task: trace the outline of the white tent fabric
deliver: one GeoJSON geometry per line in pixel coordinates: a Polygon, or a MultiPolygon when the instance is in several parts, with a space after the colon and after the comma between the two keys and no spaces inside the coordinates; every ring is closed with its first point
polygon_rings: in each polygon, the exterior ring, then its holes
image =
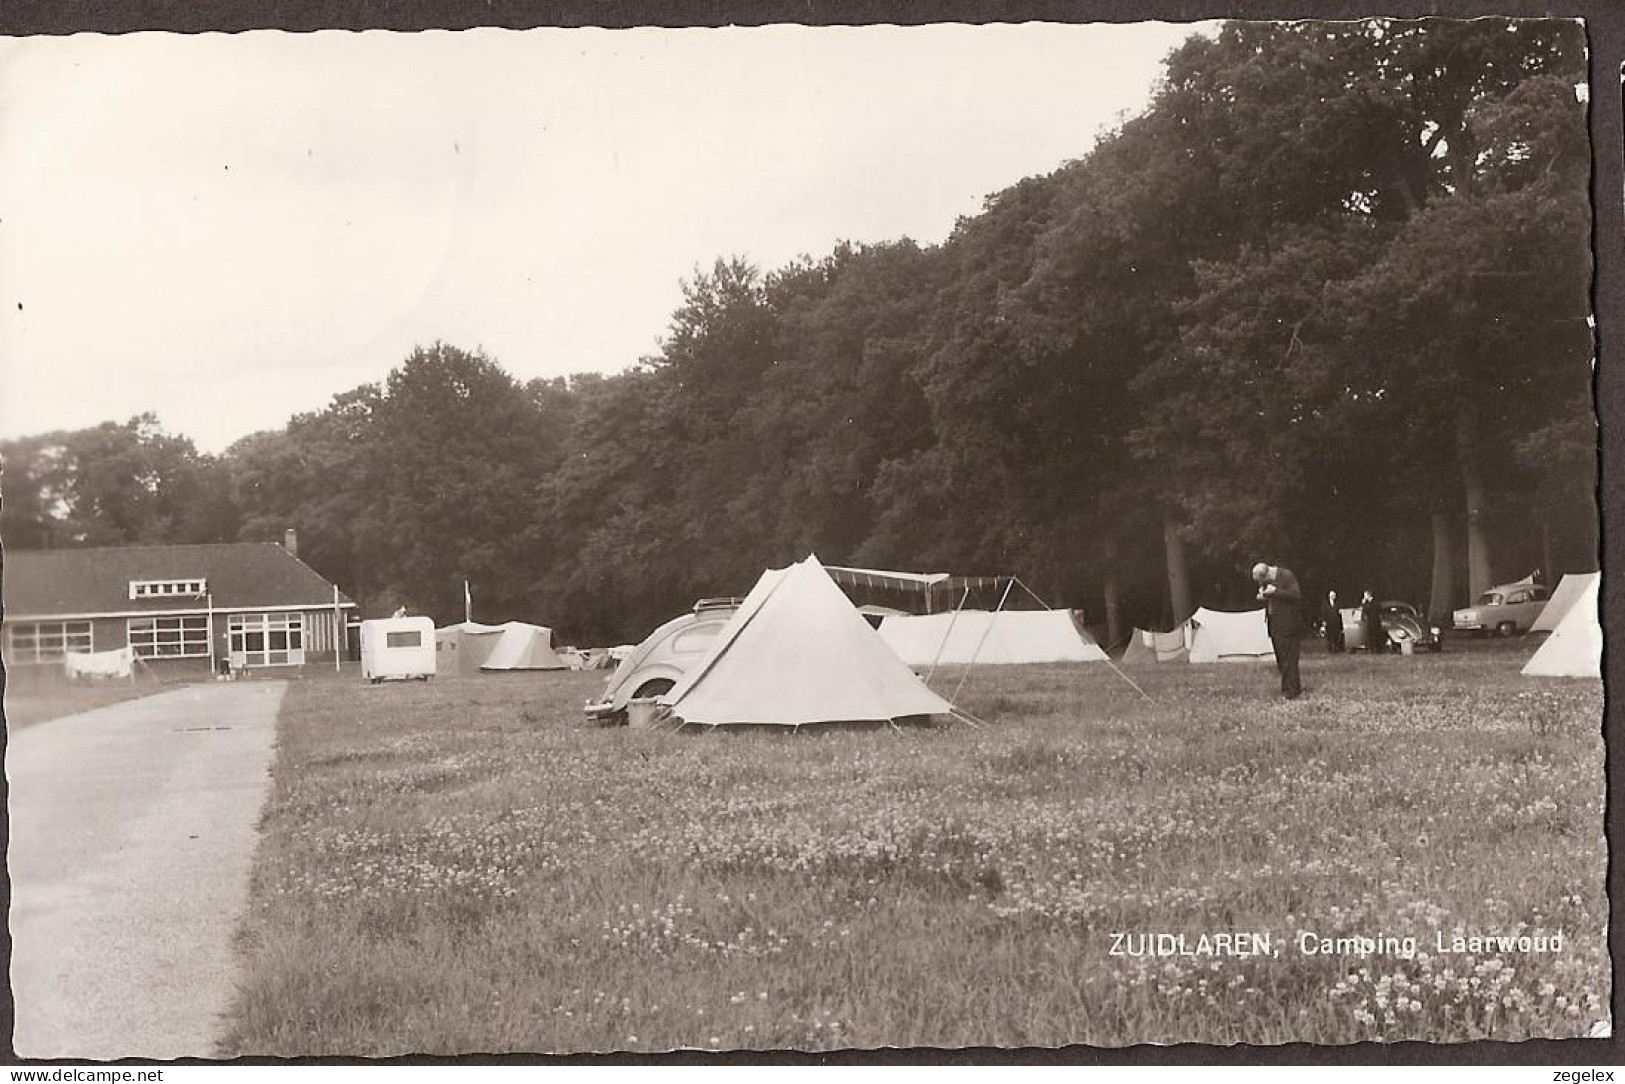
{"type": "Polygon", "coordinates": [[[887,720],[901,717],[950,713],[951,704],[920,681],[879,639],[813,555],[787,569],[766,570],[706,652],[659,701],[685,722],[709,725],[745,724],[800,725],[826,722],[887,720]]]}
{"type": "Polygon", "coordinates": [[[1600,580],[1600,572],[1564,575],[1537,619],[1530,627],[1531,632],[1553,632],[1591,584],[1600,580]]]}
{"type": "Polygon", "coordinates": [[[1166,632],[1134,629],[1122,661],[1126,665],[1145,663],[1182,662],[1187,660],[1188,652],[1185,627],[1166,632]]]}
{"type": "Polygon", "coordinates": [[[133,675],[134,652],[131,647],[93,653],[85,652],[70,652],[63,657],[67,677],[128,678],[133,675]]]}
{"type": "Polygon", "coordinates": [[[480,667],[481,671],[554,670],[567,669],[567,663],[551,648],[551,630],[545,627],[514,621],[503,624],[501,635],[480,667]]]}
{"type": "Polygon", "coordinates": [[[880,638],[909,666],[1028,663],[1108,661],[1108,655],[1078,629],[1068,610],[1008,611],[965,610],[955,613],[885,617],[879,628],[880,638]]]}
{"type": "Polygon", "coordinates": [[[1573,604],[1556,628],[1523,668],[1522,673],[1529,676],[1575,677],[1600,678],[1603,641],[1598,609],[1600,590],[1600,577],[1592,580],[1573,604]]]}
{"type": "Polygon", "coordinates": [[[488,625],[470,621],[439,628],[435,630],[437,671],[443,674],[454,673],[466,675],[477,673],[499,641],[504,631],[504,626],[488,625]]]}
{"type": "Polygon", "coordinates": [[[947,581],[951,576],[947,573],[916,573],[855,568],[840,566],[827,566],[827,571],[849,574],[849,576],[858,580],[872,580],[883,586],[895,583],[918,587],[934,585],[947,581]]]}
{"type": "Polygon", "coordinates": [[[1274,661],[1274,651],[1268,636],[1264,609],[1232,613],[1204,608],[1197,609],[1187,623],[1187,639],[1190,663],[1274,661]]]}

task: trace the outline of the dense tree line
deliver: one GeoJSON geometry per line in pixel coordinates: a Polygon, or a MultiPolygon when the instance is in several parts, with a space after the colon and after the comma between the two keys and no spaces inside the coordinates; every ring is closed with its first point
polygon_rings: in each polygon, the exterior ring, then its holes
{"type": "Polygon", "coordinates": [[[1583,31],[1572,21],[1233,24],[1176,50],[1152,104],[1077,160],[994,195],[941,245],[849,245],[769,271],[727,258],[692,277],[659,352],[618,375],[517,383],[491,358],[441,343],[418,350],[387,377],[210,458],[144,419],[5,444],[4,539],[17,546],[273,537],[297,525],[305,557],[364,600],[457,618],[464,578],[475,583],[479,618],[535,617],[579,639],[630,639],[699,596],[742,592],[761,569],[816,552],[826,560],[967,573],[1014,571],[1056,602],[1144,625],[1169,623],[1199,603],[1241,605],[1252,595],[1243,570],[1259,557],[1291,564],[1313,586],[1412,597],[1439,614],[1500,577],[1594,566],[1596,535],[1588,182],[1583,31]]]}

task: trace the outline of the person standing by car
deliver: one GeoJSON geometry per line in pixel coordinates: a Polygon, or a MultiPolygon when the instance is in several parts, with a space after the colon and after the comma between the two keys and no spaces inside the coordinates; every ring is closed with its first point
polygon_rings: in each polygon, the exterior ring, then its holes
{"type": "Polygon", "coordinates": [[[1365,634],[1365,645],[1368,653],[1379,654],[1388,652],[1390,646],[1387,634],[1382,623],[1382,607],[1370,590],[1365,590],[1360,607],[1361,619],[1365,634]]]}
{"type": "Polygon", "coordinates": [[[1342,653],[1345,649],[1345,641],[1344,628],[1341,611],[1338,606],[1337,592],[1330,589],[1327,594],[1322,625],[1328,653],[1342,653]]]}
{"type": "Polygon", "coordinates": [[[1252,567],[1252,578],[1259,586],[1257,598],[1265,603],[1267,631],[1271,640],[1281,678],[1281,692],[1286,699],[1294,699],[1301,695],[1302,689],[1299,671],[1299,657],[1303,624],[1301,591],[1295,574],[1285,567],[1261,562],[1252,567]]]}

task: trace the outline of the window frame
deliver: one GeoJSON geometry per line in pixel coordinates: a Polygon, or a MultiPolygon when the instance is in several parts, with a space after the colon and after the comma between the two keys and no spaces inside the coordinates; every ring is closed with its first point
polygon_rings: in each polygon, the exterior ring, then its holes
{"type": "Polygon", "coordinates": [[[208,592],[208,580],[204,577],[187,577],[183,578],[158,580],[129,580],[129,600],[145,600],[203,596],[208,592]]]}
{"type": "Polygon", "coordinates": [[[77,645],[82,641],[84,653],[94,652],[94,621],[87,619],[77,620],[43,621],[8,623],[5,628],[7,662],[22,665],[56,663],[62,661],[69,652],[70,645],[76,653],[82,651],[77,645]],[[53,642],[55,648],[42,650],[42,643],[53,642]],[[26,636],[19,636],[19,631],[28,630],[26,636]]]}
{"type": "Polygon", "coordinates": [[[227,648],[234,665],[250,667],[265,667],[305,665],[306,614],[302,611],[232,613],[227,615],[227,648]]]}
{"type": "Polygon", "coordinates": [[[127,643],[136,655],[145,660],[197,658],[207,658],[210,654],[210,624],[207,615],[155,615],[150,617],[131,617],[126,619],[127,643]]]}

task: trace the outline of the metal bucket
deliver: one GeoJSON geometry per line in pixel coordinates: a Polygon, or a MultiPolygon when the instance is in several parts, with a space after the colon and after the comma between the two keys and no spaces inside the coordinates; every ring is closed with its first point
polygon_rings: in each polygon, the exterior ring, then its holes
{"type": "Polygon", "coordinates": [[[653,727],[661,716],[663,709],[657,698],[632,698],[627,703],[627,713],[628,725],[633,729],[647,729],[653,727]]]}

